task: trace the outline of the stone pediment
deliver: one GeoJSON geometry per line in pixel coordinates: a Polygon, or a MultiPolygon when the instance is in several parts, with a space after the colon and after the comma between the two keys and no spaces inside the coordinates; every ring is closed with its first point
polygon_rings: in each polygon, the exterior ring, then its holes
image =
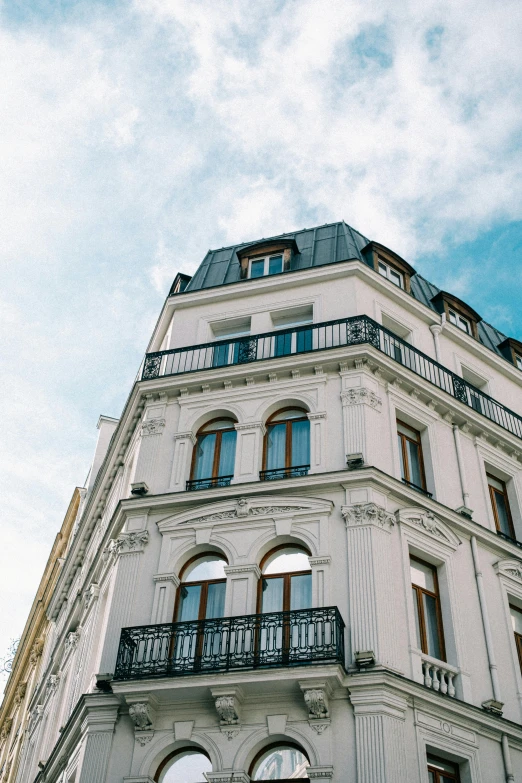
{"type": "Polygon", "coordinates": [[[455,550],[460,545],[461,541],[448,525],[430,511],[422,508],[411,507],[397,510],[396,516],[400,523],[405,524],[417,531],[455,550]]]}
{"type": "Polygon", "coordinates": [[[292,518],[313,515],[325,516],[331,513],[333,505],[330,501],[312,498],[274,495],[266,495],[250,498],[241,497],[202,505],[164,519],[158,522],[158,528],[162,533],[182,525],[204,525],[230,521],[245,522],[249,523],[257,519],[280,517],[292,518]]]}
{"type": "Polygon", "coordinates": [[[497,574],[507,577],[517,582],[522,586],[522,561],[518,560],[503,560],[496,563],[494,567],[497,574]]]}

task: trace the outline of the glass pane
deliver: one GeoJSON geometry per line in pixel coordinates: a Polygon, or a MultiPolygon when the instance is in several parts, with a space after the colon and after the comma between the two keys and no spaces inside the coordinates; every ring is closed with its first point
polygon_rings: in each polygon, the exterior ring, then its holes
{"type": "Polygon", "coordinates": [[[403,434],[413,440],[417,439],[419,435],[418,431],[411,427],[405,424],[400,421],[397,421],[397,428],[398,432],[403,434]]]}
{"type": "Polygon", "coordinates": [[[208,758],[199,752],[190,750],[182,753],[170,762],[162,771],[159,778],[159,783],[204,783],[207,779],[203,773],[212,772],[212,765],[208,758]]]}
{"type": "Polygon", "coordinates": [[[213,555],[209,554],[203,556],[191,564],[183,574],[183,582],[192,582],[226,578],[224,567],[228,563],[219,555],[213,555]]]}
{"type": "Polygon", "coordinates": [[[286,442],[286,424],[282,423],[269,426],[267,432],[267,449],[266,468],[269,470],[281,468],[285,468],[286,442]]]}
{"type": "Polygon", "coordinates": [[[441,659],[442,653],[440,646],[438,630],[438,620],[437,615],[436,598],[423,593],[422,597],[424,608],[424,617],[426,629],[427,650],[427,654],[437,659],[441,659]]]}
{"type": "Polygon", "coordinates": [[[286,333],[275,336],[274,353],[275,356],[281,356],[291,354],[292,332],[286,333]]]}
{"type": "Polygon", "coordinates": [[[295,610],[306,609],[311,608],[312,594],[312,578],[311,574],[303,574],[305,575],[293,576],[291,578],[290,609],[295,610]]]}
{"type": "Polygon", "coordinates": [[[271,421],[274,422],[284,421],[297,418],[301,418],[306,416],[306,412],[302,409],[287,409],[277,413],[272,417],[271,421]]]}
{"type": "Polygon", "coordinates": [[[222,344],[214,346],[212,363],[214,367],[228,365],[229,344],[222,344]]]}
{"type": "Polygon", "coordinates": [[[415,560],[410,560],[411,579],[412,583],[416,585],[432,592],[435,592],[435,584],[433,568],[428,565],[415,560]]]}
{"type": "Polygon", "coordinates": [[[216,438],[216,434],[205,434],[197,436],[196,451],[196,457],[194,471],[194,478],[199,479],[212,477],[212,473],[216,438]]]}
{"type": "Polygon", "coordinates": [[[392,269],[390,269],[390,278],[393,283],[400,287],[402,287],[402,277],[399,273],[392,269]]]}
{"type": "Polygon", "coordinates": [[[198,619],[199,613],[201,590],[201,585],[190,585],[180,587],[180,600],[177,621],[189,621],[198,619]]]}
{"type": "Polygon", "coordinates": [[[252,261],[251,266],[251,278],[256,278],[264,275],[264,266],[265,262],[263,258],[262,260],[252,261]]]}
{"type": "Polygon", "coordinates": [[[434,768],[443,772],[449,772],[454,775],[456,774],[457,770],[457,766],[451,762],[446,761],[441,759],[432,757],[428,755],[427,759],[428,765],[434,768]]]}
{"type": "Polygon", "coordinates": [[[457,325],[464,331],[468,333],[470,332],[469,322],[460,316],[458,319],[458,323],[457,325]]]}
{"type": "Polygon", "coordinates": [[[522,370],[522,357],[521,357],[517,355],[515,357],[515,362],[518,369],[522,370]]]}
{"type": "Polygon", "coordinates": [[[307,778],[307,770],[309,763],[303,753],[296,749],[282,746],[281,748],[273,748],[265,753],[258,761],[255,766],[252,781],[265,781],[285,779],[298,779],[307,778]]]}
{"type": "Polygon", "coordinates": [[[449,318],[450,322],[456,325],[457,325],[457,318],[456,314],[452,311],[450,309],[449,314],[449,318]]]}
{"type": "Polygon", "coordinates": [[[431,770],[428,770],[428,782],[431,783],[435,783],[435,779],[434,774],[431,770]]]}
{"type": "Polygon", "coordinates": [[[410,440],[405,439],[406,450],[409,470],[409,480],[413,483],[420,487],[423,487],[423,482],[420,461],[420,449],[418,445],[410,440]]]}
{"type": "Polygon", "coordinates": [[[422,641],[421,636],[419,615],[418,596],[417,590],[414,588],[412,588],[413,597],[414,613],[416,631],[417,647],[422,650],[422,641]]]}
{"type": "Polygon", "coordinates": [[[387,269],[386,265],[381,262],[378,263],[379,272],[382,276],[387,277],[387,269]]]}
{"type": "Polygon", "coordinates": [[[296,333],[296,348],[297,352],[301,352],[308,351],[312,350],[312,329],[306,329],[308,330],[303,330],[296,333]]]}
{"type": "Polygon", "coordinates": [[[522,635],[522,611],[516,608],[517,607],[510,606],[511,617],[512,621],[513,631],[518,634],[522,635]]]}
{"type": "Polygon", "coordinates": [[[405,467],[404,463],[403,452],[403,445],[402,447],[403,440],[401,436],[402,435],[398,435],[398,444],[400,464],[401,476],[402,478],[406,479],[405,467]]]}
{"type": "Polygon", "coordinates": [[[234,470],[236,443],[236,436],[237,434],[235,430],[223,431],[221,437],[221,445],[218,472],[218,476],[228,476],[234,474],[234,470]]]}
{"type": "Polygon", "coordinates": [[[308,557],[304,552],[291,547],[276,551],[272,556],[267,559],[263,569],[263,574],[295,573],[301,571],[310,571],[310,566],[308,557]]]}
{"type": "Polygon", "coordinates": [[[205,617],[209,619],[214,618],[223,617],[224,613],[225,599],[226,582],[220,582],[208,585],[207,601],[205,617]]]}
{"type": "Polygon", "coordinates": [[[264,613],[283,611],[283,578],[276,578],[263,579],[262,584],[262,607],[261,611],[264,613]]]}
{"type": "Polygon", "coordinates": [[[501,493],[493,489],[493,494],[495,501],[497,513],[499,527],[502,532],[508,535],[512,535],[507,506],[505,496],[501,493]]]}
{"type": "Polygon", "coordinates": [[[234,427],[235,421],[231,419],[221,419],[212,421],[205,425],[201,429],[203,432],[227,429],[230,429],[234,427]]]}
{"type": "Polygon", "coordinates": [[[283,265],[283,256],[274,256],[269,259],[269,265],[268,274],[270,275],[278,273],[282,271],[283,265]]]}
{"type": "Polygon", "coordinates": [[[310,465],[310,427],[308,419],[305,420],[294,421],[291,426],[292,435],[291,454],[291,466],[310,465]]]}

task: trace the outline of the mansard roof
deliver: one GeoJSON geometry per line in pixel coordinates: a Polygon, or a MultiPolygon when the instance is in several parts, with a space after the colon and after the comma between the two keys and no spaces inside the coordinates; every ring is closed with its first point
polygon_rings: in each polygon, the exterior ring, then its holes
{"type": "MultiPolygon", "coordinates": [[[[356,259],[371,267],[369,255],[362,252],[371,241],[344,221],[340,221],[312,228],[287,233],[208,251],[205,257],[192,278],[175,291],[171,288],[171,295],[175,293],[187,293],[240,281],[240,268],[239,257],[245,255],[249,247],[259,248],[262,242],[268,244],[278,240],[289,240],[295,249],[291,261],[290,271],[293,271],[356,259]]],[[[433,311],[437,310],[432,300],[441,290],[412,269],[411,284],[411,295],[433,311]]],[[[477,325],[479,341],[500,356],[505,356],[498,346],[508,337],[485,321],[480,320],[477,325]]]]}

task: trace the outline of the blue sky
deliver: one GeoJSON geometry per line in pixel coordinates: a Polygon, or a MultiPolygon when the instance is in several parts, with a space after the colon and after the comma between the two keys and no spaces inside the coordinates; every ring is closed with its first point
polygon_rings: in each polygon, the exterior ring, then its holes
{"type": "Polygon", "coordinates": [[[0,3],[0,260],[2,267],[0,298],[3,434],[0,458],[3,481],[2,556],[0,575],[1,650],[20,632],[52,541],[64,515],[73,487],[83,483],[95,442],[98,414],[119,415],[168,287],[177,271],[192,272],[209,248],[341,219],[400,253],[432,282],[459,295],[501,330],[522,340],[519,302],[522,279],[522,113],[522,3],[500,0],[426,0],[422,3],[356,0],[197,0],[161,0],[0,3]]]}

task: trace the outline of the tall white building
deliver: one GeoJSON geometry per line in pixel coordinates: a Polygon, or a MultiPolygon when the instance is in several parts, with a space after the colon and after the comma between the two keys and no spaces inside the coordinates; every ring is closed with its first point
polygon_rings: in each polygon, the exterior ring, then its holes
{"type": "Polygon", "coordinates": [[[103,418],[90,484],[48,611],[52,629],[45,642],[39,686],[35,690],[17,783],[245,783],[249,781],[306,779],[344,783],[522,783],[522,344],[500,333],[457,297],[437,289],[394,252],[365,238],[342,222],[209,252],[192,279],[179,274],[161,312],[141,369],[119,421],[103,418]]]}

